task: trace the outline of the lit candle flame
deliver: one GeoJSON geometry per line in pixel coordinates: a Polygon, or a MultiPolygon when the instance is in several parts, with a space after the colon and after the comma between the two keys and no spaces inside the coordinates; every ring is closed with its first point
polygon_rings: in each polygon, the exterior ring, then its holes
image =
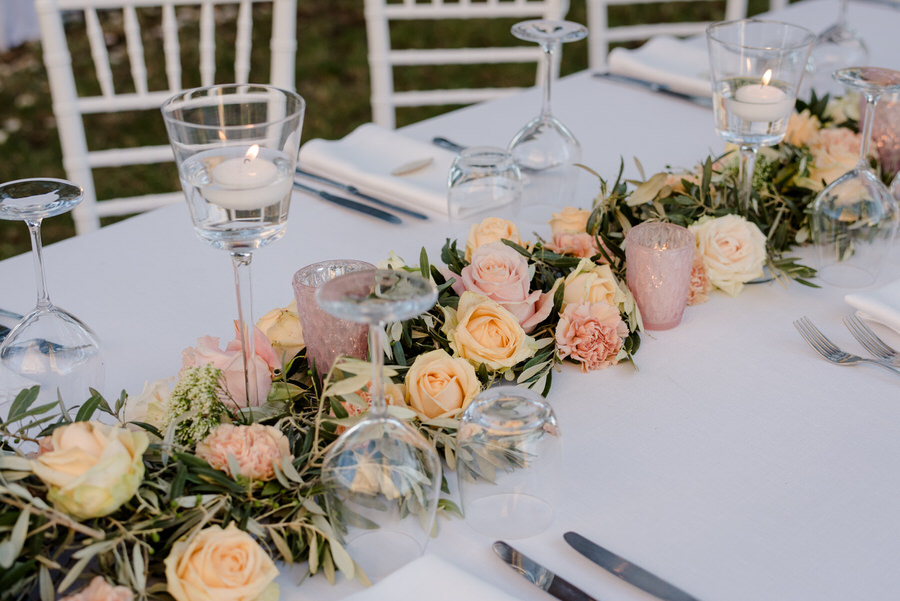
{"type": "Polygon", "coordinates": [[[765,86],[769,85],[772,75],[772,70],[768,68],[762,77],[762,85],[765,86]]]}
{"type": "Polygon", "coordinates": [[[248,148],[244,158],[245,163],[252,161],[258,156],[260,148],[258,144],[255,144],[248,148]]]}

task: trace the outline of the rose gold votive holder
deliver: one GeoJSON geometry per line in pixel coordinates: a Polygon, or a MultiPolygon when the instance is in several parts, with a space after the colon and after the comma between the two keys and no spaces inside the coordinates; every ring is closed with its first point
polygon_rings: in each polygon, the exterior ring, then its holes
{"type": "Polygon", "coordinates": [[[625,240],[626,264],[626,282],[636,300],[642,319],[644,328],[648,330],[665,330],[677,326],[681,320],[686,306],[690,283],[690,276],[695,248],[695,236],[684,227],[669,223],[645,222],[634,227],[627,234],[625,240]]]}
{"type": "Polygon", "coordinates": [[[325,377],[338,357],[345,356],[363,359],[367,355],[368,345],[368,325],[335,318],[321,309],[315,299],[316,290],[329,280],[347,273],[375,269],[374,265],[363,261],[342,259],[325,261],[309,265],[297,271],[293,277],[293,287],[309,363],[315,366],[320,378],[325,377]]]}

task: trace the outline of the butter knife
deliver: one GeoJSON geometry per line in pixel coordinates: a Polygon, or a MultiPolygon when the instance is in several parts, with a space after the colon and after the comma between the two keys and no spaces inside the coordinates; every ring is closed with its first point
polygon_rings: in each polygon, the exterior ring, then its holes
{"type": "Polygon", "coordinates": [[[513,569],[533,584],[562,601],[597,601],[583,591],[526,556],[503,541],[495,541],[492,546],[496,554],[513,569]]]}
{"type": "Polygon", "coordinates": [[[307,171],[297,166],[296,172],[300,175],[337,187],[355,196],[377,205],[408,215],[415,218],[425,220],[430,219],[427,215],[395,204],[361,192],[356,186],[338,181],[324,176],[307,171]]]}
{"type": "Polygon", "coordinates": [[[696,598],[664,580],[580,535],[571,531],[564,534],[565,541],[577,551],[618,578],[664,601],[698,601],[696,598]]]}
{"type": "Polygon", "coordinates": [[[391,223],[399,224],[403,221],[397,216],[377,208],[337,195],[305,185],[295,180],[294,185],[295,187],[315,195],[322,199],[337,205],[357,211],[365,214],[391,223]]]}
{"type": "Polygon", "coordinates": [[[596,72],[592,74],[595,77],[608,79],[612,81],[639,86],[654,92],[694,103],[708,108],[712,108],[712,99],[707,97],[694,95],[677,91],[672,89],[666,85],[637,78],[625,75],[608,72],[596,72]]]}

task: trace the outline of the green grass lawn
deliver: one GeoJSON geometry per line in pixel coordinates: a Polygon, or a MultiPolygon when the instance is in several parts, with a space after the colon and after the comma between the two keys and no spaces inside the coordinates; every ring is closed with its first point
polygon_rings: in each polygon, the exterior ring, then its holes
{"type": "MultiPolygon", "coordinates": [[[[302,139],[341,137],[371,119],[363,0],[321,0],[314,2],[298,2],[296,87],[308,104],[302,139]]],[[[65,177],[46,75],[42,62],[40,42],[32,42],[0,55],[0,169],[0,182],[31,177],[65,177]]],[[[508,32],[513,21],[496,20],[490,23],[447,21],[428,27],[412,27],[398,34],[409,38],[409,46],[429,44],[451,46],[516,43],[508,32]]],[[[110,119],[93,118],[87,124],[90,147],[166,142],[162,121],[157,110],[116,116],[110,119]]],[[[534,69],[527,66],[478,66],[466,69],[435,68],[412,70],[396,76],[398,90],[411,80],[426,79],[455,82],[460,86],[495,85],[498,81],[514,85],[533,85],[534,69]]],[[[136,172],[110,169],[94,175],[99,199],[108,198],[128,190],[136,194],[166,189],[173,183],[174,167],[148,166],[136,172]]],[[[724,2],[673,2],[647,5],[616,7],[610,21],[633,22],[643,14],[652,14],[654,19],[715,19],[722,14],[724,2]]],[[[27,251],[30,247],[28,232],[23,223],[0,221],[0,260],[27,251]]],[[[43,230],[45,244],[75,235],[70,216],[65,215],[46,220],[43,230]]],[[[565,45],[562,74],[571,73],[587,67],[587,42],[565,45]]],[[[455,107],[406,109],[398,114],[398,125],[414,122],[455,107]]],[[[90,52],[85,48],[72,50],[76,73],[90,68],[90,52]]],[[[585,23],[584,0],[573,0],[568,19],[585,23]]],[[[122,39],[107,38],[111,56],[121,55],[122,39]]],[[[90,87],[88,80],[78,78],[79,86],[90,87]]],[[[116,67],[127,70],[127,61],[123,60],[116,67]]],[[[148,53],[154,50],[152,43],[144,45],[148,53]]],[[[254,48],[266,49],[266,43],[257,43],[254,48]]]]}

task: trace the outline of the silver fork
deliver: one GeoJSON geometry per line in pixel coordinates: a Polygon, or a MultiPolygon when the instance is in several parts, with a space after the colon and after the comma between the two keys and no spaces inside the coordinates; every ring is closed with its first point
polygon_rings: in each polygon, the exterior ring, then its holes
{"type": "Polygon", "coordinates": [[[793,322],[797,330],[812,348],[828,361],[840,365],[853,365],[861,363],[867,363],[874,364],[900,375],[900,370],[885,363],[879,361],[850,354],[840,349],[833,343],[807,318],[804,317],[793,322]]]}
{"type": "Polygon", "coordinates": [[[851,333],[864,348],[875,357],[880,360],[895,366],[900,366],[900,354],[886,343],[862,320],[852,313],[849,317],[842,318],[844,323],[851,333]]]}

